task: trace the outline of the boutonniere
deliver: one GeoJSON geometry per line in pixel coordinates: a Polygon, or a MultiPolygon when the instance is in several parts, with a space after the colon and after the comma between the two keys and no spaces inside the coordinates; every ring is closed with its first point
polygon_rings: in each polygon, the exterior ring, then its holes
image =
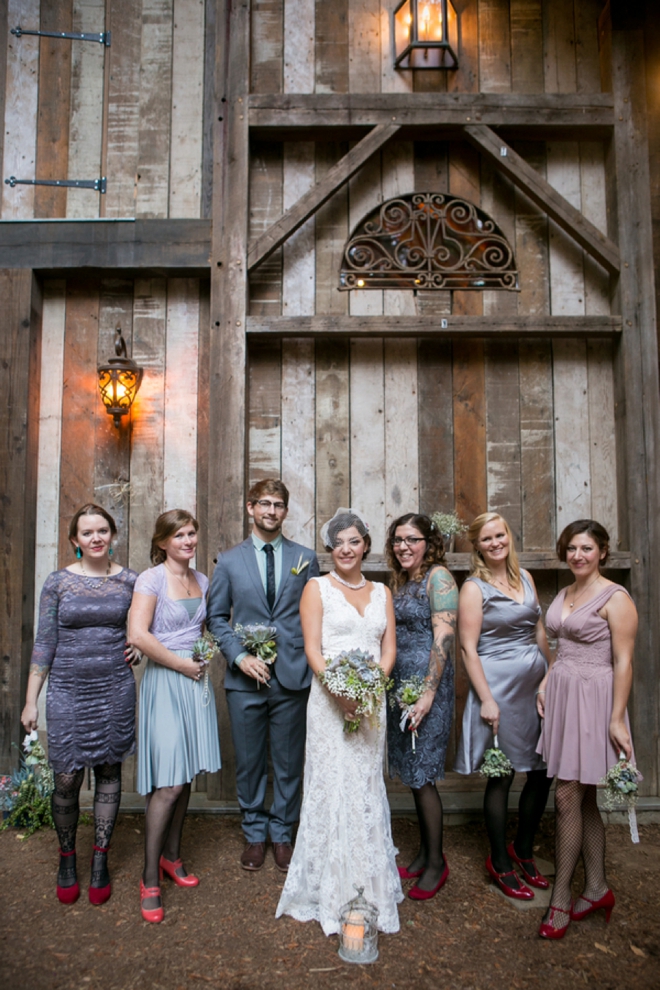
{"type": "Polygon", "coordinates": [[[291,573],[296,576],[300,575],[310,563],[311,558],[306,560],[303,563],[303,555],[301,554],[299,558],[298,562],[296,566],[291,568],[291,573]]]}

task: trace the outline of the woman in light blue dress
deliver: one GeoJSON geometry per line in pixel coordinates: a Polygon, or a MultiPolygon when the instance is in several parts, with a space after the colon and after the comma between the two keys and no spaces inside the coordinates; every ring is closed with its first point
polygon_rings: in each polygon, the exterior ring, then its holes
{"type": "Polygon", "coordinates": [[[166,874],[179,886],[196,886],[199,880],[185,871],[180,858],[181,837],[193,777],[202,772],[215,772],[221,767],[216,712],[212,687],[201,664],[192,658],[192,646],[201,634],[206,613],[207,577],[189,566],[196,552],[198,523],[188,512],[176,509],[162,514],[156,522],[150,555],[155,566],[137,577],[130,617],[130,642],[148,657],[141,686],[138,749],[138,791],[146,797],[145,836],[145,868],[140,884],[142,917],[147,921],[160,922],[163,917],[159,880],[166,874]]]}

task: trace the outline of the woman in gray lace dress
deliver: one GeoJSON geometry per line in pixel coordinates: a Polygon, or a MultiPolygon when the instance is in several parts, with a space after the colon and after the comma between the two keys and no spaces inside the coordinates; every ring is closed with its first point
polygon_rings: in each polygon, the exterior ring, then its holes
{"type": "Polygon", "coordinates": [[[137,573],[112,561],[112,542],[117,532],[114,520],[100,505],[88,504],[76,511],[69,528],[69,538],[76,552],[77,562],[48,576],[42,590],[38,631],[33,651],[22,723],[28,733],[38,727],[37,701],[46,676],[48,680],[46,715],[49,759],[54,771],[53,817],[60,845],[60,862],[57,881],[57,896],[62,903],[74,903],[79,897],[75,851],[80,791],[86,767],[93,767],[95,778],[94,819],[95,831],[89,899],[92,904],[102,904],[112,895],[106,855],[121,800],[121,762],[134,750],[135,728],[135,682],[130,666],[135,656],[130,650],[125,658],[127,616],[137,573]]]}
{"type": "Polygon", "coordinates": [[[390,527],[386,546],[388,561],[393,572],[392,585],[396,623],[397,656],[393,674],[396,689],[409,678],[416,677],[424,682],[424,691],[414,704],[404,730],[400,728],[401,710],[388,711],[388,751],[390,776],[398,775],[413,792],[420,828],[420,849],[409,867],[398,867],[402,879],[419,878],[408,894],[412,899],[425,900],[434,896],[446,881],[450,870],[443,852],[443,809],[435,780],[444,778],[445,756],[451,727],[454,697],[453,655],[458,594],[454,580],[444,565],[443,540],[428,516],[408,513],[395,520],[390,527]],[[417,733],[414,752],[410,731],[417,733]]]}

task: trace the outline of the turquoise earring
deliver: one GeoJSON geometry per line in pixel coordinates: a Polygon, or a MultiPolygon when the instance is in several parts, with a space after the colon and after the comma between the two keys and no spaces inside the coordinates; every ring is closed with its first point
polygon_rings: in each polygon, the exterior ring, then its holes
{"type": "Polygon", "coordinates": [[[111,545],[109,548],[108,554],[109,552],[109,557],[112,557],[114,552],[113,548],[111,545]]]}
{"type": "Polygon", "coordinates": [[[81,560],[83,555],[81,549],[78,545],[76,548],[75,554],[77,559],[81,560]]]}

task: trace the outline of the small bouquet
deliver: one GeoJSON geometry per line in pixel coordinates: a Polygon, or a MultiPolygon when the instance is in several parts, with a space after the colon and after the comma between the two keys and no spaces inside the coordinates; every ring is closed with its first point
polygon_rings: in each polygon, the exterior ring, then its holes
{"type": "MultiPolygon", "coordinates": [[[[244,625],[238,624],[234,627],[234,631],[250,654],[256,656],[270,667],[275,661],[277,656],[276,643],[277,630],[275,626],[263,624],[254,623],[244,625]]],[[[260,683],[256,682],[259,690],[260,683]]]]}
{"type": "Polygon", "coordinates": [[[493,747],[486,750],[484,754],[482,765],[479,769],[480,774],[489,778],[493,778],[509,776],[514,770],[513,766],[504,752],[499,748],[497,735],[495,733],[493,747]]]}
{"type": "Polygon", "coordinates": [[[642,776],[634,764],[626,759],[625,754],[622,750],[619,754],[619,760],[598,783],[605,787],[603,801],[604,808],[610,811],[624,808],[628,809],[629,824],[632,843],[639,843],[639,837],[635,807],[638,797],[638,781],[643,780],[642,776]]]}
{"type": "Polygon", "coordinates": [[[326,659],[326,670],[319,673],[319,680],[332,694],[359,702],[354,717],[345,716],[344,732],[353,733],[359,730],[362,716],[366,716],[374,725],[379,725],[379,707],[384,694],[391,682],[380,665],[374,660],[373,656],[358,649],[344,651],[334,658],[326,659]]]}
{"type": "Polygon", "coordinates": [[[414,675],[400,682],[389,698],[390,706],[394,711],[398,706],[402,712],[400,720],[400,730],[405,731],[408,719],[411,719],[412,744],[412,751],[416,753],[416,740],[418,736],[418,730],[412,726],[412,711],[414,705],[427,688],[425,680],[419,675],[414,675]]]}
{"type": "Polygon", "coordinates": [[[209,688],[209,674],[208,667],[218,648],[218,643],[214,636],[207,630],[193,643],[192,650],[192,659],[200,664],[204,669],[204,676],[202,700],[203,707],[207,707],[210,701],[211,694],[209,688]]]}
{"type": "Polygon", "coordinates": [[[34,730],[23,739],[24,754],[21,754],[21,766],[10,778],[3,777],[0,793],[2,797],[2,807],[8,814],[0,829],[5,829],[11,826],[26,828],[25,838],[42,827],[54,827],[51,809],[51,798],[54,787],[53,771],[48,763],[45,751],[39,741],[37,732],[34,730]]]}

